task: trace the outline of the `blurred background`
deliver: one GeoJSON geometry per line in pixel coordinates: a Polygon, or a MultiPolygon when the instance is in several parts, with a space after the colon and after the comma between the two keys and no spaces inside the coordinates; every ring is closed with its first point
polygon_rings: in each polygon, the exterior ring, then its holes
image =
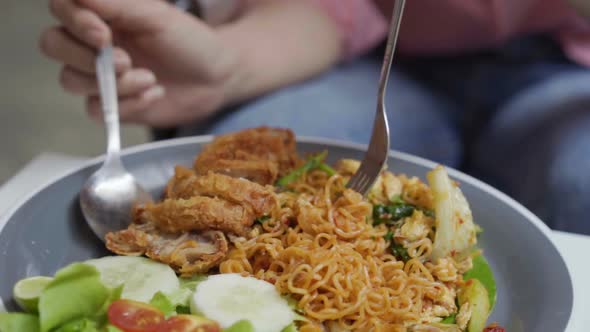
{"type": "MultiPolygon", "coordinates": [[[[48,26],[53,20],[49,14],[46,1],[0,0],[0,89],[0,185],[12,176],[30,160],[42,152],[57,152],[79,156],[94,156],[102,153],[106,145],[102,126],[93,122],[87,117],[83,108],[83,99],[67,95],[61,88],[57,81],[59,66],[42,56],[38,48],[38,40],[41,29],[48,26]]],[[[143,127],[123,127],[123,144],[127,146],[142,143],[148,140],[148,133],[143,127]]]]}

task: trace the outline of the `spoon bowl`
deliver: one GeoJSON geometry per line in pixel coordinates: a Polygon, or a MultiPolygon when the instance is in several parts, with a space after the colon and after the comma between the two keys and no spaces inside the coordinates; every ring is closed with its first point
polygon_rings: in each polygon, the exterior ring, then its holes
{"type": "Polygon", "coordinates": [[[93,231],[100,239],[104,241],[105,235],[109,232],[120,230],[126,228],[132,219],[132,211],[135,205],[151,201],[151,196],[142,187],[129,172],[128,173],[118,159],[114,161],[106,161],[104,165],[95,173],[89,178],[80,193],[80,205],[84,216],[88,224],[93,231]]]}
{"type": "Polygon", "coordinates": [[[104,242],[106,233],[123,229],[129,225],[132,219],[132,210],[135,205],[152,201],[151,195],[147,192],[125,168],[120,157],[120,135],[116,85],[112,51],[112,46],[101,49],[97,59],[96,66],[104,118],[108,141],[106,158],[101,168],[90,177],[80,191],[80,206],[86,221],[95,234],[104,242]]]}

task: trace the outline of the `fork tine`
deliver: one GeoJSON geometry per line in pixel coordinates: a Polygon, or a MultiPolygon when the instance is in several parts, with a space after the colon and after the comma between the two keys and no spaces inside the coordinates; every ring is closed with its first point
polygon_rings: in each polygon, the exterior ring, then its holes
{"type": "Polygon", "coordinates": [[[361,174],[357,172],[357,173],[353,175],[353,176],[349,181],[347,186],[352,189],[356,191],[360,191],[356,189],[359,187],[358,184],[362,175],[361,174]]]}
{"type": "Polygon", "coordinates": [[[362,178],[362,180],[359,185],[359,192],[363,193],[364,196],[368,190],[369,179],[368,176],[366,176],[362,178]]]}
{"type": "Polygon", "coordinates": [[[357,171],[358,172],[354,174],[349,181],[347,185],[347,187],[352,189],[356,191],[358,191],[357,188],[358,188],[358,184],[362,175],[357,171]]]}
{"type": "Polygon", "coordinates": [[[364,169],[360,168],[357,172],[351,179],[349,182],[348,187],[364,195],[370,188],[376,176],[371,173],[367,173],[364,169]]]}
{"type": "Polygon", "coordinates": [[[364,193],[364,189],[366,186],[367,181],[368,183],[368,177],[366,173],[362,173],[359,179],[357,186],[359,190],[359,192],[364,193]]]}
{"type": "Polygon", "coordinates": [[[367,173],[364,169],[360,169],[351,180],[348,187],[364,195],[368,192],[376,177],[377,176],[371,173],[367,173]]]}

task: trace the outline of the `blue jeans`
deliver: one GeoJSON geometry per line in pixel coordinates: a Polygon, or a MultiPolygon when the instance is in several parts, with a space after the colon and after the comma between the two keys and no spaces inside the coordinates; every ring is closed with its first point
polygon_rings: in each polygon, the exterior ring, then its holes
{"type": "MultiPolygon", "coordinates": [[[[511,43],[498,50],[451,58],[400,59],[392,73],[386,99],[392,135],[391,142],[392,148],[430,159],[465,171],[499,188],[524,204],[554,229],[590,234],[590,71],[567,61],[553,45],[545,40],[534,38],[511,43]]],[[[342,139],[367,144],[369,139],[376,103],[377,84],[381,61],[377,53],[339,67],[319,77],[281,90],[227,112],[203,129],[207,132],[217,134],[262,125],[290,127],[298,134],[342,139]]],[[[196,130],[184,128],[180,134],[194,134],[196,130]]]]}

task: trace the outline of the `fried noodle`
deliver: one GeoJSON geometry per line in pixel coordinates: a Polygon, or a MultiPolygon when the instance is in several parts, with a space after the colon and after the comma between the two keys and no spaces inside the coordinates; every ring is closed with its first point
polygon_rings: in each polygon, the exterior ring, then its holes
{"type": "MultiPolygon", "coordinates": [[[[250,237],[233,237],[232,247],[219,268],[221,273],[239,273],[268,281],[274,284],[280,293],[291,297],[308,320],[300,325],[300,331],[348,330],[359,331],[404,331],[413,324],[439,321],[443,317],[456,312],[455,298],[456,290],[461,281],[461,269],[456,265],[467,264],[447,258],[439,260],[436,264],[425,260],[432,250],[433,220],[417,210],[410,218],[419,226],[429,228],[423,235],[402,239],[411,258],[406,262],[396,259],[390,248],[392,242],[384,238],[389,229],[384,225],[372,226],[373,204],[354,191],[345,189],[346,176],[338,174],[329,177],[320,170],[307,173],[285,191],[277,194],[277,205],[268,220],[255,227],[250,237]]],[[[428,187],[415,178],[409,179],[400,176],[408,200],[421,204],[433,204],[428,187]]]]}

